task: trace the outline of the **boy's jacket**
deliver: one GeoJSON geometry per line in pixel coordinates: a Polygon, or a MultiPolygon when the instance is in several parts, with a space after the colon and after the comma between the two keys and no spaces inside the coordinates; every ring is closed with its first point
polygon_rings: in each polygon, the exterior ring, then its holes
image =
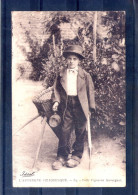
{"type": "MultiPolygon", "coordinates": [[[[90,109],[95,109],[95,100],[94,89],[94,85],[91,77],[89,73],[88,73],[80,67],[78,67],[77,85],[77,92],[79,100],[86,118],[87,119],[89,112],[90,109]]],[[[56,101],[60,103],[59,105],[61,113],[62,114],[63,114],[66,108],[67,100],[67,68],[63,68],[57,77],[54,84],[54,89],[53,98],[53,102],[57,102],[56,101]]]]}

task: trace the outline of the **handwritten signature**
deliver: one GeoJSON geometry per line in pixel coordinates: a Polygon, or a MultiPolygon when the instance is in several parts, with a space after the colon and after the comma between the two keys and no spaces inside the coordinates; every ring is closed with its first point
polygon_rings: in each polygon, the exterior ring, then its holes
{"type": "Polygon", "coordinates": [[[28,173],[30,172],[23,171],[20,175],[20,176],[25,177],[29,177],[34,176],[35,172],[28,173]]]}

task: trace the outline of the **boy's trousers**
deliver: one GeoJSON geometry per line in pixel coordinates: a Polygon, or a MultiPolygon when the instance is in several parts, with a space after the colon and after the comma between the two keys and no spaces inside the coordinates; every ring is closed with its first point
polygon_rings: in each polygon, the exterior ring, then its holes
{"type": "Polygon", "coordinates": [[[70,137],[70,133],[71,134],[73,129],[75,129],[76,140],[75,141],[73,145],[73,150],[72,155],[74,155],[80,158],[82,157],[84,146],[85,137],[86,133],[86,123],[87,121],[82,109],[81,105],[79,101],[78,96],[68,96],[67,103],[63,118],[63,122],[61,130],[61,135],[59,138],[59,142],[57,156],[60,157],[67,158],[70,151],[69,141],[70,137]]]}

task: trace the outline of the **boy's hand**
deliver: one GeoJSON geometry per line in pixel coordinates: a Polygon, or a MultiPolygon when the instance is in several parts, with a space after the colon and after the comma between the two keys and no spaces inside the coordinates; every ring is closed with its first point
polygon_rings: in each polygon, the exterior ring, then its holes
{"type": "Polygon", "coordinates": [[[52,109],[54,112],[58,111],[58,109],[59,103],[57,102],[56,101],[53,105],[52,109]]]}

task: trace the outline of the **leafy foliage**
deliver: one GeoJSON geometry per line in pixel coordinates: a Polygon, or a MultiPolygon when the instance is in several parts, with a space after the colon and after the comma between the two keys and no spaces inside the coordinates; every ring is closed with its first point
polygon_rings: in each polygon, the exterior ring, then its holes
{"type": "Polygon", "coordinates": [[[44,41],[42,45],[37,41],[32,38],[30,30],[25,32],[26,40],[30,44],[31,51],[26,54],[28,62],[31,62],[33,69],[30,79],[35,81],[39,80],[43,80],[46,87],[52,86],[57,72],[66,65],[65,60],[62,56],[62,52],[67,45],[72,44],[78,44],[82,45],[84,52],[85,60],[82,61],[81,65],[92,77],[95,87],[95,92],[97,108],[96,109],[96,115],[92,116],[91,123],[94,132],[101,132],[107,133],[112,136],[125,134],[125,121],[126,117],[125,102],[125,36],[125,17],[124,12],[99,12],[97,20],[97,35],[96,43],[97,59],[94,64],[93,57],[93,45],[94,41],[93,32],[94,16],[94,12],[52,12],[49,16],[49,20],[43,21],[45,30],[45,33],[49,34],[49,37],[44,41]],[[60,24],[69,24],[72,31],[71,32],[74,37],[73,39],[63,37],[62,33],[63,30],[67,32],[70,29],[62,29],[60,24]]]}

